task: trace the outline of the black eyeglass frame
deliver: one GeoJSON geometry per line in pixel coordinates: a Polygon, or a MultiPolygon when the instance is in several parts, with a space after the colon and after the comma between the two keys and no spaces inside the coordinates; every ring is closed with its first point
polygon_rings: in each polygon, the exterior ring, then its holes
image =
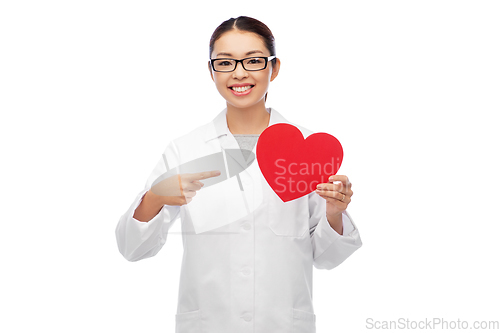
{"type": "Polygon", "coordinates": [[[268,62],[271,61],[277,57],[275,56],[270,56],[268,57],[249,57],[242,59],[239,60],[230,58],[222,58],[210,59],[212,69],[216,72],[220,72],[227,73],[235,71],[239,62],[240,62],[244,70],[249,71],[258,71],[266,69],[267,67],[268,62]],[[256,58],[265,59],[265,64],[263,68],[255,70],[251,69],[246,69],[243,63],[244,60],[250,59],[254,59],[256,58]],[[224,71],[216,70],[214,64],[215,60],[216,62],[218,60],[231,60],[235,61],[235,65],[233,70],[229,71],[224,71]]]}

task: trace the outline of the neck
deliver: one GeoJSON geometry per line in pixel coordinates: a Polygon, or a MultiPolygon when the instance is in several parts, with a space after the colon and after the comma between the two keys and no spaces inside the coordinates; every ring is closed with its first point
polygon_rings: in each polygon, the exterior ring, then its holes
{"type": "Polygon", "coordinates": [[[227,116],[226,114],[228,128],[232,134],[260,134],[268,127],[270,119],[270,114],[267,112],[263,99],[262,102],[248,108],[237,108],[231,105],[227,104],[227,116]]]}

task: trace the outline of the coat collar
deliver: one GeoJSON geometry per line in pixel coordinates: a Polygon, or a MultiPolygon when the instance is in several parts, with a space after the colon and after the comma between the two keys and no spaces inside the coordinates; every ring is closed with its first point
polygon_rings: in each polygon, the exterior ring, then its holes
{"type": "MultiPolygon", "coordinates": [[[[226,115],[227,113],[227,106],[213,119],[212,123],[207,126],[203,137],[205,142],[207,142],[213,139],[218,138],[222,136],[227,136],[230,134],[232,135],[228,128],[226,115]]],[[[272,108],[265,108],[270,114],[269,126],[278,123],[289,123],[279,112],[272,108]]]]}

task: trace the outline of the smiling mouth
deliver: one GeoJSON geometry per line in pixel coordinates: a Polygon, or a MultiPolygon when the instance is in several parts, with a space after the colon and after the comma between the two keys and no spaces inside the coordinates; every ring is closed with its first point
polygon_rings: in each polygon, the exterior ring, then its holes
{"type": "Polygon", "coordinates": [[[230,89],[234,90],[232,91],[240,92],[244,92],[254,87],[254,85],[247,85],[249,86],[241,87],[230,87],[230,89]]]}

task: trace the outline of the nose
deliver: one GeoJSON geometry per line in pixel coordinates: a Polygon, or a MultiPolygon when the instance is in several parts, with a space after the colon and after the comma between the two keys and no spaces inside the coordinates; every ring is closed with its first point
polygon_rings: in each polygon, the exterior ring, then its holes
{"type": "Polygon", "coordinates": [[[241,62],[238,62],[234,71],[233,72],[233,77],[236,78],[240,78],[248,76],[248,75],[247,71],[243,68],[243,66],[241,62]]]}

